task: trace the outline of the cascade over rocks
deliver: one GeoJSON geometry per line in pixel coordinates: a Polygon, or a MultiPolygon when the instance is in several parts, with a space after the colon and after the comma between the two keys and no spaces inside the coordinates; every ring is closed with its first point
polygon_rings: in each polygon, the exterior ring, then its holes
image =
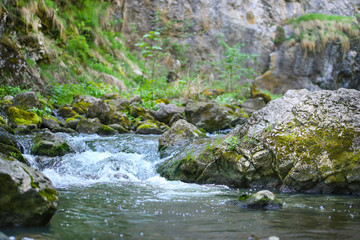
{"type": "Polygon", "coordinates": [[[7,193],[5,194],[0,194],[0,227],[19,226],[24,227],[35,226],[39,226],[47,224],[52,216],[55,212],[58,206],[58,194],[48,178],[46,177],[40,172],[25,164],[18,161],[10,155],[0,153],[0,193],[7,193]]]}
{"type": "Polygon", "coordinates": [[[34,144],[31,150],[31,153],[35,155],[49,156],[50,157],[62,156],[73,151],[67,143],[61,138],[55,134],[54,134],[50,132],[45,132],[43,133],[37,134],[35,138],[34,139],[34,144]]]}
{"type": "Polygon", "coordinates": [[[287,192],[349,193],[360,194],[360,139],[360,92],[355,90],[340,89],[336,91],[325,90],[314,92],[310,92],[306,90],[292,90],[287,92],[284,97],[271,102],[264,108],[254,113],[244,126],[238,126],[219,143],[213,144],[196,152],[188,151],[184,156],[176,156],[159,167],[161,175],[188,182],[225,184],[229,186],[242,187],[256,187],[275,188],[287,192]]]}

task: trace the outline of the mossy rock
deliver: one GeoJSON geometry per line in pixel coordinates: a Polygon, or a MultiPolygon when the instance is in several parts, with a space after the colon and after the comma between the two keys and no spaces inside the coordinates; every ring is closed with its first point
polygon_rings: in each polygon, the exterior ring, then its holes
{"type": "Polygon", "coordinates": [[[89,102],[82,100],[79,101],[72,104],[72,106],[73,110],[80,114],[86,114],[86,113],[88,109],[92,104],[89,102]]]}
{"type": "Polygon", "coordinates": [[[72,109],[68,107],[64,107],[66,106],[63,107],[58,110],[59,115],[64,118],[75,118],[82,117],[79,114],[72,109]]]}
{"type": "Polygon", "coordinates": [[[273,209],[271,210],[283,208],[282,207],[282,203],[277,199],[276,195],[271,192],[267,190],[263,190],[251,195],[247,194],[243,194],[239,197],[237,201],[231,201],[230,203],[235,205],[241,208],[263,209],[273,209]]]}
{"type": "Polygon", "coordinates": [[[8,160],[12,161],[13,159],[14,158],[21,162],[26,164],[26,165],[30,166],[29,162],[25,159],[19,150],[12,145],[8,145],[1,143],[0,144],[0,152],[4,154],[4,155],[8,155],[7,161],[8,160]],[[11,156],[12,158],[9,157],[11,156]]]}
{"type": "Polygon", "coordinates": [[[102,124],[98,131],[96,133],[100,135],[113,135],[117,133],[116,130],[111,127],[110,127],[106,125],[102,124]]]}
{"type": "Polygon", "coordinates": [[[6,122],[2,116],[0,116],[0,124],[6,124],[6,122]]]}
{"type": "Polygon", "coordinates": [[[33,125],[40,126],[42,122],[42,119],[35,113],[22,110],[15,107],[11,107],[6,110],[6,111],[10,124],[10,126],[14,126],[15,127],[21,125],[30,126],[28,125],[33,125]]]}
{"type": "Polygon", "coordinates": [[[137,134],[146,134],[144,135],[153,134],[162,134],[163,132],[156,123],[155,123],[151,121],[147,121],[138,126],[138,127],[136,131],[137,134]]]}
{"type": "Polygon", "coordinates": [[[125,134],[130,133],[129,131],[122,126],[118,124],[112,124],[108,126],[114,129],[120,134],[125,134]]]}
{"type": "Polygon", "coordinates": [[[58,136],[49,132],[47,132],[40,134],[36,135],[35,139],[34,140],[34,144],[31,150],[31,153],[35,155],[49,156],[50,157],[62,156],[73,151],[67,143],[62,139],[58,136]]]}

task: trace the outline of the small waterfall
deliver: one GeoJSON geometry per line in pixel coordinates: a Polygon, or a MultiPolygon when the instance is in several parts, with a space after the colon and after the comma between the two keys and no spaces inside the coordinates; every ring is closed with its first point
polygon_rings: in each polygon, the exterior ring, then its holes
{"type": "Polygon", "coordinates": [[[19,140],[25,149],[25,156],[34,167],[42,171],[53,183],[57,187],[63,187],[71,185],[87,185],[100,182],[109,182],[126,181],[137,182],[146,180],[156,176],[156,165],[160,160],[158,150],[158,136],[121,135],[108,137],[101,137],[97,135],[81,135],[71,136],[67,134],[60,134],[76,152],[60,157],[51,157],[35,156],[30,154],[30,150],[32,146],[32,136],[24,136],[19,140]]]}

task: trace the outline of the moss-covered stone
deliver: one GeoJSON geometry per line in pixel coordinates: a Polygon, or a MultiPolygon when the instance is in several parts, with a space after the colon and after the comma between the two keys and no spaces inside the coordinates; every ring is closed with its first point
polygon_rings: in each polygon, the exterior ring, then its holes
{"type": "Polygon", "coordinates": [[[34,125],[38,126],[40,125],[42,121],[40,117],[35,113],[22,110],[15,107],[11,107],[6,110],[8,120],[9,118],[10,126],[27,125],[25,126],[34,125]]]}
{"type": "Polygon", "coordinates": [[[282,208],[282,203],[277,199],[276,195],[271,192],[267,190],[263,190],[251,195],[252,194],[242,194],[238,199],[238,201],[234,201],[230,202],[230,203],[242,208],[264,209],[277,209],[282,208]]]}
{"type": "Polygon", "coordinates": [[[44,190],[39,191],[39,195],[46,199],[47,201],[52,202],[59,200],[58,199],[58,194],[56,190],[54,189],[49,188],[45,188],[44,190]]]}
{"type": "Polygon", "coordinates": [[[40,155],[54,157],[58,156],[62,156],[68,153],[72,152],[72,150],[68,144],[66,142],[56,135],[48,132],[45,133],[36,135],[35,139],[34,140],[34,144],[31,150],[31,153],[35,155],[40,155]]]}
{"type": "Polygon", "coordinates": [[[163,132],[158,126],[157,124],[151,121],[147,121],[145,122],[139,126],[138,127],[136,131],[137,134],[162,134],[163,132]]]}
{"type": "Polygon", "coordinates": [[[0,116],[0,124],[6,124],[6,122],[2,116],[0,116]]]}
{"type": "Polygon", "coordinates": [[[100,135],[112,135],[116,134],[116,130],[106,125],[102,124],[98,131],[96,133],[100,135]]]}
{"type": "Polygon", "coordinates": [[[68,107],[65,106],[61,108],[58,111],[59,115],[64,118],[75,118],[82,117],[79,114],[72,109],[68,107]]]}

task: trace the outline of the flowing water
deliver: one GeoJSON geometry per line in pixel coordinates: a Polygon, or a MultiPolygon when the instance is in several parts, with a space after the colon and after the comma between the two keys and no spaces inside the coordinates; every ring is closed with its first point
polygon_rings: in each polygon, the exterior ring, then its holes
{"type": "Polygon", "coordinates": [[[96,135],[72,135],[62,134],[77,153],[55,158],[34,157],[28,152],[31,147],[32,136],[24,136],[21,141],[27,150],[24,156],[37,168],[50,178],[58,191],[60,204],[57,212],[47,227],[31,228],[16,228],[0,229],[6,234],[14,239],[160,239],[264,239],[274,236],[284,239],[360,239],[360,198],[352,196],[293,194],[277,194],[284,205],[283,209],[273,211],[242,209],[225,203],[230,200],[234,200],[240,194],[251,190],[233,190],[223,186],[188,184],[176,181],[168,181],[156,174],[156,165],[162,161],[159,157],[157,136],[122,135],[110,137],[100,137],[96,135]]]}

